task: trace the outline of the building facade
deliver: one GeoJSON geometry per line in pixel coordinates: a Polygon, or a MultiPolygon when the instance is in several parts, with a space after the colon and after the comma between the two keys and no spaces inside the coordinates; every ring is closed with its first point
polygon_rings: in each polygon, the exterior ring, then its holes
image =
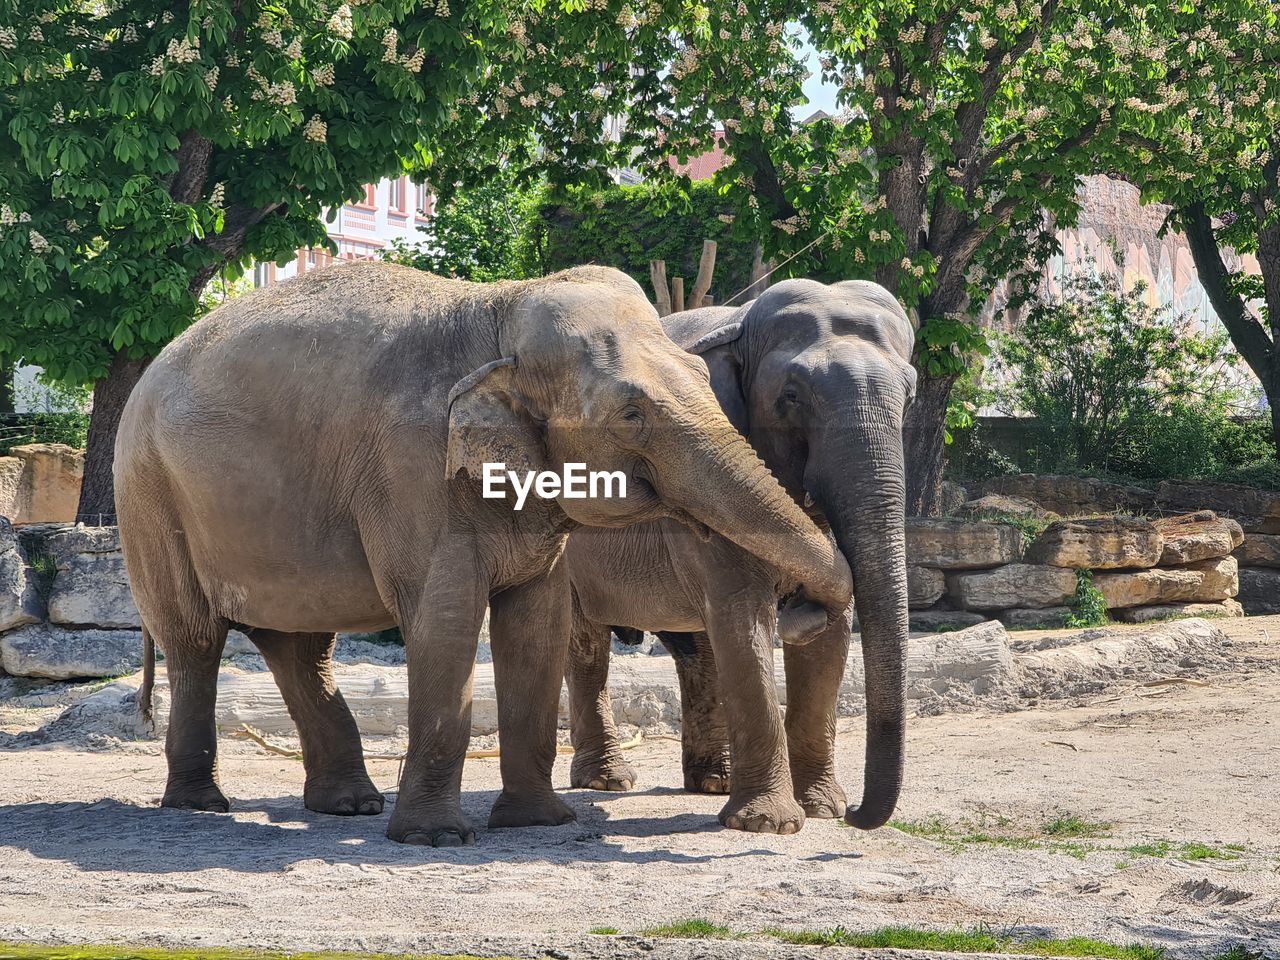
{"type": "Polygon", "coordinates": [[[414,184],[405,175],[365,186],[365,197],[359,202],[346,204],[334,211],[326,211],[328,233],[338,248],[336,254],[324,249],[299,249],[294,259],[282,267],[272,263],[257,263],[254,268],[254,286],[264,286],[297,276],[337,260],[374,260],[397,239],[412,244],[424,239],[422,229],[430,218],[434,205],[434,198],[425,184],[414,184]]]}

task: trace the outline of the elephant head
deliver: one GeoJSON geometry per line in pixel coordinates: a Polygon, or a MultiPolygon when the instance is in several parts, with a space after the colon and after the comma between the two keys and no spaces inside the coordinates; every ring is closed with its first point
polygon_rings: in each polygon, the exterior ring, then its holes
{"type": "Polygon", "coordinates": [[[460,470],[480,480],[484,462],[504,462],[516,470],[562,470],[565,463],[583,463],[589,471],[621,472],[625,478],[626,496],[585,498],[557,497],[560,507],[571,520],[593,526],[625,526],[662,517],[675,517],[700,530],[712,529],[799,580],[810,598],[824,605],[832,617],[840,617],[852,594],[851,576],[845,560],[813,522],[782,489],[750,445],[725,417],[711,388],[706,363],[681,349],[668,337],[639,285],[622,273],[606,268],[582,268],[509,288],[510,302],[498,307],[497,357],[457,383],[450,394],[447,474],[452,479],[460,470]]]}
{"type": "Polygon", "coordinates": [[[793,497],[828,525],[852,566],[866,677],[867,734],[863,800],[845,815],[851,824],[868,830],[885,824],[895,807],[901,785],[905,739],[905,654],[908,631],[904,520],[905,492],[902,428],[905,411],[914,395],[916,375],[910,363],[915,331],[904,310],[886,289],[869,282],[855,281],[826,285],[808,280],[789,280],[776,285],[740,309],[710,308],[671,318],[669,329],[707,362],[721,405],[793,497]]]}

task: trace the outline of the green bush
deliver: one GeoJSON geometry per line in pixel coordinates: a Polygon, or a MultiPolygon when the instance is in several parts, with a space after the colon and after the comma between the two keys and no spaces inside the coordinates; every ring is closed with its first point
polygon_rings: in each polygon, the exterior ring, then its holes
{"type": "Polygon", "coordinates": [[[665,259],[667,277],[684,276],[687,294],[696,276],[704,239],[717,242],[717,257],[711,290],[716,303],[722,303],[750,284],[754,242],[740,234],[729,205],[710,181],[695,181],[683,189],[676,183],[649,182],[633,186],[621,186],[602,191],[577,188],[542,196],[529,229],[529,242],[523,247],[526,274],[536,275],[588,263],[615,267],[632,276],[653,297],[648,262],[665,259]]]}
{"type": "Polygon", "coordinates": [[[1248,395],[1233,371],[1238,357],[1228,349],[1226,334],[1200,335],[1186,319],[1148,304],[1141,284],[1125,293],[1114,278],[1078,277],[1066,279],[1061,297],[1033,305],[1020,327],[999,340],[995,363],[1003,376],[995,397],[1009,413],[1033,415],[1035,422],[1020,468],[1048,472],[1100,473],[1140,480],[1223,477],[1271,458],[1268,423],[1262,418],[1232,419],[1248,406],[1248,395]]]}
{"type": "Polygon", "coordinates": [[[1091,570],[1077,570],[1077,590],[1068,604],[1072,611],[1064,626],[1071,628],[1083,628],[1104,625],[1110,622],[1108,608],[1104,597],[1100,590],[1093,585],[1091,570]]]}
{"type": "Polygon", "coordinates": [[[525,250],[542,190],[538,187],[521,184],[511,170],[502,170],[482,186],[459,190],[439,205],[423,228],[424,239],[412,245],[397,239],[383,255],[385,259],[443,276],[481,282],[523,278],[540,275],[538,271],[528,272],[530,264],[525,250]]]}

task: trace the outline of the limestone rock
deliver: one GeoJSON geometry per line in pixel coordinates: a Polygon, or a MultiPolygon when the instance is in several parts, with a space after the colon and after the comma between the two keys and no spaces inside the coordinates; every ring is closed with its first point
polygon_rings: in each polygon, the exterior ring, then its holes
{"type": "Polygon", "coordinates": [[[1209,509],[1221,515],[1233,517],[1240,523],[1245,533],[1260,533],[1280,536],[1280,492],[1233,484],[1214,484],[1183,481],[1165,481],[1160,484],[1157,496],[1158,507],[1165,510],[1191,511],[1209,509]]]}
{"type": "Polygon", "coordinates": [[[1105,573],[1094,575],[1093,584],[1103,595],[1109,608],[1122,608],[1155,604],[1184,603],[1215,603],[1234,597],[1239,590],[1238,567],[1235,558],[1227,557],[1196,562],[1177,567],[1162,567],[1130,572],[1105,573]]]}
{"type": "Polygon", "coordinates": [[[1145,511],[1153,508],[1155,499],[1151,491],[1138,487],[1121,485],[1091,478],[1056,475],[1019,474],[992,478],[977,486],[982,494],[996,493],[1026,498],[1053,512],[1063,515],[1105,513],[1117,510],[1145,511]]]}
{"type": "Polygon", "coordinates": [[[1250,567],[1239,570],[1240,591],[1237,597],[1248,615],[1254,616],[1280,613],[1280,570],[1257,567],[1250,567]]]}
{"type": "Polygon", "coordinates": [[[943,516],[951,516],[957,514],[969,497],[963,485],[950,481],[944,480],[941,485],[941,507],[943,516]]]}
{"type": "Polygon", "coordinates": [[[1182,565],[1190,562],[1227,556],[1244,541],[1244,534],[1239,524],[1230,518],[1219,518],[1213,511],[1203,510],[1193,513],[1159,519],[1154,522],[1163,539],[1163,550],[1158,563],[1163,566],[1182,565]]]}
{"type": "Polygon", "coordinates": [[[1113,615],[1116,620],[1126,623],[1143,623],[1180,617],[1226,617],[1233,618],[1246,616],[1243,607],[1236,600],[1229,599],[1214,603],[1176,603],[1124,608],[1116,610],[1113,615]]]}
{"type": "Polygon", "coordinates": [[[973,519],[996,518],[1008,516],[1045,520],[1057,519],[1058,515],[1046,510],[1037,503],[1025,497],[995,493],[990,493],[963,504],[958,511],[959,515],[973,519]]]}
{"type": "Polygon", "coordinates": [[[94,527],[79,524],[59,530],[44,538],[42,548],[54,557],[57,571],[49,593],[49,620],[61,624],[90,625],[109,628],[140,628],[140,616],[134,603],[122,556],[116,527],[94,527]]]}
{"type": "Polygon", "coordinates": [[[73,521],[78,504],[83,471],[84,453],[67,445],[38,443],[16,446],[10,449],[10,458],[16,458],[22,467],[16,474],[12,465],[7,465],[0,472],[0,510],[18,523],[73,521]]]}
{"type": "Polygon", "coordinates": [[[1145,568],[1153,566],[1159,561],[1162,551],[1162,536],[1151,522],[1136,518],[1111,516],[1089,519],[1056,521],[1047,528],[1026,551],[1028,562],[1079,569],[1145,568]]]}
{"type": "Polygon", "coordinates": [[[0,667],[11,675],[63,679],[118,676],[136,671],[142,664],[142,640],[139,631],[94,629],[72,630],[46,624],[23,626],[0,636],[0,667]]]}
{"type": "Polygon", "coordinates": [[[1074,611],[1066,605],[1039,609],[1011,608],[1000,612],[997,617],[1008,629],[1050,629],[1063,627],[1074,611]]]}
{"type": "Polygon", "coordinates": [[[1242,567],[1255,566],[1259,567],[1280,568],[1280,535],[1271,535],[1251,533],[1245,536],[1243,542],[1233,553],[1242,567]]]}
{"type": "Polygon", "coordinates": [[[945,577],[941,571],[933,568],[915,565],[908,565],[907,571],[909,609],[925,609],[934,605],[941,597],[945,589],[945,577]]]}
{"type": "Polygon", "coordinates": [[[908,563],[947,570],[995,567],[1021,559],[1023,548],[1022,532],[1012,525],[965,521],[949,518],[908,518],[906,527],[908,563]]]}
{"type": "Polygon", "coordinates": [[[1012,563],[991,570],[949,574],[947,578],[948,597],[954,603],[967,610],[1002,610],[1013,607],[1034,608],[1061,607],[1076,592],[1077,580],[1075,571],[1061,567],[1018,563],[1012,563]]]}
{"type": "Polygon", "coordinates": [[[42,620],[43,612],[37,584],[27,568],[26,560],[9,519],[0,516],[0,632],[42,620]]]}
{"type": "Polygon", "coordinates": [[[926,610],[910,611],[909,616],[910,631],[915,632],[929,633],[941,631],[952,631],[973,626],[988,621],[987,617],[980,613],[937,607],[926,610]]]}
{"type": "Polygon", "coordinates": [[[17,520],[24,465],[21,459],[10,456],[0,457],[0,516],[13,520],[17,520]]]}

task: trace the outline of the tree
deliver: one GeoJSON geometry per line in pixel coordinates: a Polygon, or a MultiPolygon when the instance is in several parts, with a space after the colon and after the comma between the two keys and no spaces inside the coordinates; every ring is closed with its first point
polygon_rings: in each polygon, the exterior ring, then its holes
{"type": "Polygon", "coordinates": [[[1161,129],[1176,122],[1176,109],[1158,109],[1161,104],[1199,97],[1221,73],[1222,53],[1195,38],[1207,27],[1215,37],[1235,32],[1242,17],[1261,15],[1254,3],[1133,3],[1120,0],[917,0],[872,0],[857,4],[792,0],[708,0],[686,30],[652,31],[649,6],[627,5],[615,17],[629,44],[623,70],[603,71],[597,93],[609,110],[631,118],[614,160],[665,172],[669,153],[687,156],[707,149],[720,126],[732,164],[718,176],[729,196],[740,195],[739,214],[792,275],[872,278],[889,287],[919,319],[917,399],[908,418],[909,506],[916,513],[937,509],[944,456],[945,419],[951,388],[971,356],[987,349],[973,314],[999,280],[1029,278],[1056,249],[1054,228],[1074,221],[1078,175],[1112,167],[1126,147],[1123,131],[1161,129]],[[841,116],[802,123],[794,108],[802,101],[802,37],[816,49],[823,77],[840,87],[841,116]]]}
{"type": "Polygon", "coordinates": [[[1230,31],[1203,30],[1196,41],[1213,54],[1202,68],[1211,82],[1177,108],[1173,123],[1136,131],[1130,140],[1133,150],[1124,172],[1144,188],[1144,198],[1174,205],[1169,225],[1185,230],[1198,275],[1213,307],[1239,353],[1260,381],[1268,402],[1276,457],[1280,461],[1280,74],[1275,66],[1280,44],[1280,6],[1266,0],[1242,4],[1238,22],[1230,31]],[[1261,274],[1230,270],[1222,249],[1255,255],[1261,274]]]}
{"type": "Polygon", "coordinates": [[[583,56],[595,29],[575,3],[550,7],[498,0],[271,0],[121,0],[31,0],[0,6],[0,355],[38,364],[59,380],[96,383],[80,515],[114,515],[111,461],[115,432],[125,400],[149,359],[199,313],[201,291],[220,270],[235,276],[248,260],[288,260],[299,247],[327,245],[321,212],[359,196],[364,184],[403,170],[420,179],[430,173],[447,191],[454,181],[491,174],[505,142],[521,143],[542,116],[541,101],[518,98],[498,116],[484,116],[479,104],[489,77],[509,74],[537,53],[528,42],[527,18],[555,21],[559,38],[575,56],[548,56],[561,110],[593,110],[594,65],[583,56]]]}

